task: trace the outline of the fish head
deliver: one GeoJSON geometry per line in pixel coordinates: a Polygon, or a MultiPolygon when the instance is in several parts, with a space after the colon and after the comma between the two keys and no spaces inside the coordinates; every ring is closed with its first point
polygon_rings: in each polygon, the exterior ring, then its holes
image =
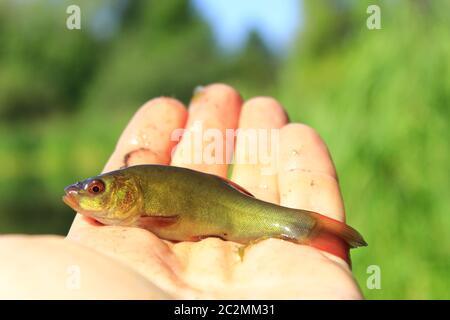
{"type": "Polygon", "coordinates": [[[94,219],[104,224],[111,225],[131,225],[134,220],[138,218],[135,213],[139,210],[142,197],[139,187],[133,178],[112,172],[94,177],[69,185],[64,189],[65,193],[62,200],[69,206],[79,213],[94,219]]]}

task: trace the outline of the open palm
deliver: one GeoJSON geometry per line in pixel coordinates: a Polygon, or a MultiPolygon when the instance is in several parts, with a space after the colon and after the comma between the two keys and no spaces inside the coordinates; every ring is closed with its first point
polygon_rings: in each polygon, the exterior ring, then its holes
{"type": "MultiPolygon", "coordinates": [[[[160,239],[144,229],[114,226],[102,226],[78,214],[67,237],[90,247],[137,271],[173,298],[276,299],[288,298],[335,299],[362,298],[361,294],[346,261],[347,248],[335,239],[320,239],[308,246],[275,239],[264,240],[247,248],[242,261],[238,254],[239,244],[215,238],[208,238],[198,242],[184,242],[174,243],[160,239]]],[[[205,129],[214,128],[225,134],[226,129],[248,128],[263,129],[279,129],[279,148],[276,174],[264,174],[267,163],[237,164],[233,166],[232,180],[247,189],[258,198],[285,206],[316,211],[342,221],[346,218],[334,167],[324,143],[313,129],[301,124],[289,124],[283,109],[274,99],[265,97],[254,98],[243,104],[239,94],[227,85],[215,84],[199,90],[192,100],[188,113],[181,103],[171,98],[157,98],[144,105],[135,115],[123,133],[104,171],[110,171],[127,165],[146,164],[160,164],[181,166],[225,177],[228,170],[227,163],[209,163],[188,161],[190,151],[195,152],[185,135],[178,144],[173,138],[173,133],[180,127],[193,131],[199,123],[205,129]]],[[[250,157],[238,133],[236,147],[246,157],[250,157]]],[[[206,148],[207,141],[196,148],[206,148]]]]}

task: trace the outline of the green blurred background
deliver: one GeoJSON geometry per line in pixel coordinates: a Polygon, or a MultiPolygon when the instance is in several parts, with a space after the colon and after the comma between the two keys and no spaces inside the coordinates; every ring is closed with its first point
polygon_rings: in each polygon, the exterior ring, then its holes
{"type": "Polygon", "coordinates": [[[162,95],[173,96],[188,104],[194,86],[216,82],[224,82],[236,87],[245,99],[257,95],[271,95],[279,99],[289,112],[291,120],[307,123],[317,129],[329,146],[337,167],[348,214],[348,222],[362,232],[370,246],[352,252],[355,274],[366,297],[376,299],[409,299],[450,298],[450,185],[449,181],[450,57],[450,0],[412,0],[384,1],[344,0],[306,0],[298,2],[303,22],[287,46],[281,50],[263,40],[259,31],[251,32],[241,48],[230,50],[218,45],[211,25],[201,13],[201,1],[128,1],[124,0],[96,1],[23,1],[1,0],[0,8],[0,233],[66,233],[74,215],[60,200],[63,187],[76,180],[99,173],[110,154],[120,133],[136,109],[150,98],[162,95]],[[78,4],[82,11],[82,30],[66,30],[68,4],[78,4]],[[367,30],[368,4],[378,4],[381,9],[382,30],[367,30]],[[378,265],[381,269],[381,290],[371,290],[366,287],[368,265],[378,265]]]}

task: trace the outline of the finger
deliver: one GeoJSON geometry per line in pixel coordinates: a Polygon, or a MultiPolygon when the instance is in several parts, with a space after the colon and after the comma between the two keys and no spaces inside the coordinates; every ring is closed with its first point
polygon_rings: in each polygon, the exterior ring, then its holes
{"type": "Polygon", "coordinates": [[[234,181],[248,190],[256,197],[263,200],[279,204],[278,184],[276,170],[276,165],[277,149],[279,142],[278,129],[284,126],[288,121],[285,111],[277,101],[268,97],[258,97],[250,100],[245,103],[241,112],[237,136],[232,179],[234,181]]]}
{"type": "Polygon", "coordinates": [[[242,100],[238,92],[229,86],[222,84],[213,84],[199,90],[194,96],[189,107],[189,114],[186,129],[175,151],[172,161],[172,165],[188,168],[225,177],[227,174],[227,164],[232,154],[234,142],[234,131],[237,126],[242,100]]]}
{"type": "Polygon", "coordinates": [[[315,211],[341,221],[345,220],[344,208],[340,192],[335,169],[327,148],[325,144],[315,130],[305,125],[299,124],[289,124],[281,129],[280,137],[281,141],[280,152],[279,170],[278,174],[281,204],[290,207],[315,211]]]}
{"type": "MultiPolygon", "coordinates": [[[[289,124],[281,129],[280,137],[281,141],[278,176],[280,197],[280,202],[283,206],[314,211],[343,222],[345,221],[344,207],[334,166],[326,146],[314,129],[302,124],[289,124]]],[[[337,238],[325,235],[314,240],[311,245],[347,260],[347,246],[337,238]]]]}
{"type": "Polygon", "coordinates": [[[177,141],[171,139],[174,131],[184,127],[187,117],[187,112],[183,104],[173,98],[160,97],[149,101],[140,108],[133,117],[122,134],[119,140],[115,150],[106,165],[104,171],[109,171],[117,169],[121,167],[142,164],[169,164],[172,150],[175,146],[177,141]]]}
{"type": "MultiPolygon", "coordinates": [[[[170,161],[171,151],[176,145],[176,141],[172,139],[172,133],[176,130],[184,127],[187,117],[187,112],[183,104],[174,99],[170,98],[161,97],[149,101],[138,110],[130,121],[119,139],[116,147],[105,167],[103,172],[111,171],[126,166],[141,164],[169,164],[170,161]]],[[[78,214],[77,215],[68,235],[70,237],[76,237],[78,228],[82,228],[89,227],[97,224],[94,220],[78,214]]]]}

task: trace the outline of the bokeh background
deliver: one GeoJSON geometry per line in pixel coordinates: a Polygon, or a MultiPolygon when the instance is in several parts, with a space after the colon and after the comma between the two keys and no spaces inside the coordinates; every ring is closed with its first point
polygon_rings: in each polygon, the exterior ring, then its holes
{"type": "Polygon", "coordinates": [[[279,99],[288,111],[292,121],[300,121],[315,127],[327,142],[337,166],[350,224],[362,232],[371,246],[352,252],[355,274],[367,298],[406,299],[450,298],[450,185],[449,181],[450,57],[450,0],[412,0],[383,1],[347,0],[259,0],[131,1],[121,0],[73,1],[1,0],[0,5],[0,233],[66,233],[74,215],[61,201],[62,188],[73,181],[96,174],[102,169],[121,131],[137,108],[150,98],[162,95],[173,96],[188,104],[194,87],[213,82],[224,82],[236,87],[246,99],[256,95],[271,95],[279,99]],[[69,4],[78,4],[82,11],[82,30],[66,29],[66,9],[69,4]],[[367,30],[368,4],[378,4],[381,9],[382,30],[367,30]],[[381,290],[371,290],[366,287],[368,265],[378,265],[381,269],[381,290]]]}

